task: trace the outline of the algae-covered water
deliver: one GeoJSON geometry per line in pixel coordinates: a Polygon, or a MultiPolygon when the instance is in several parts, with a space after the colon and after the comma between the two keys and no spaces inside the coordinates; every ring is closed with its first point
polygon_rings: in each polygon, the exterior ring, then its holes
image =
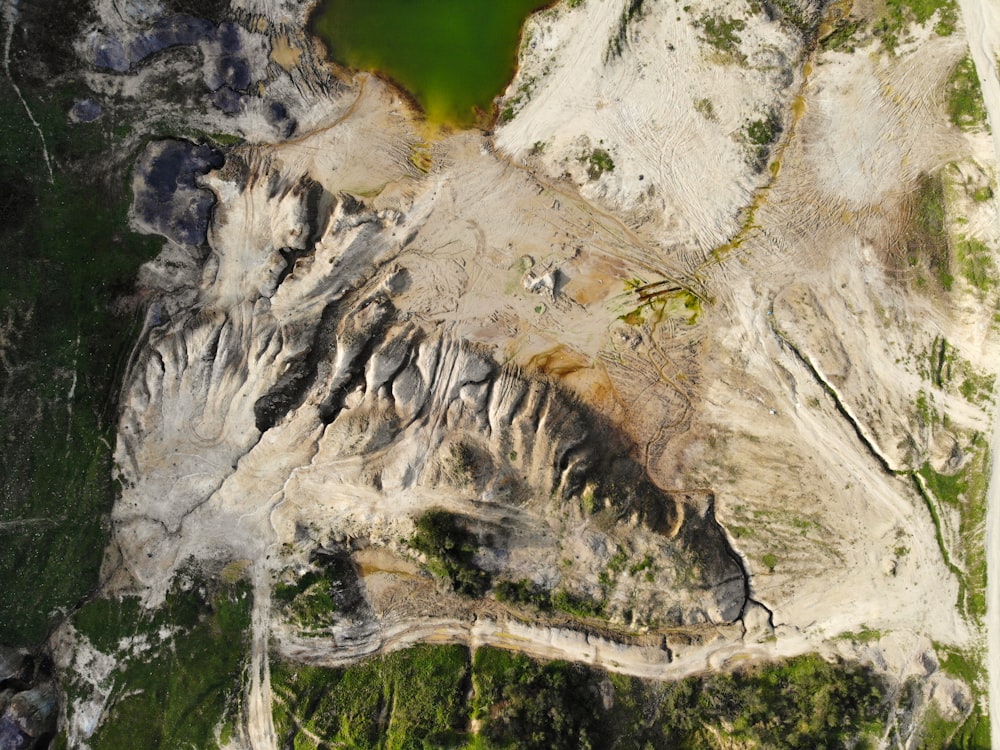
{"type": "Polygon", "coordinates": [[[326,41],[335,60],[352,68],[376,71],[387,75],[413,95],[431,121],[466,126],[483,122],[492,112],[494,98],[504,90],[515,69],[518,43],[523,22],[530,13],[549,4],[549,0],[325,0],[313,21],[314,31],[326,41]]]}

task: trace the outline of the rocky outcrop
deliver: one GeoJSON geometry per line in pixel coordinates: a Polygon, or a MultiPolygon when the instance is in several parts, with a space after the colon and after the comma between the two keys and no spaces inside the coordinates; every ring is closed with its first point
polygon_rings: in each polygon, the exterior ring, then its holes
{"type": "Polygon", "coordinates": [[[159,234],[178,244],[196,246],[204,244],[214,197],[211,192],[198,186],[197,177],[223,165],[223,155],[210,146],[179,140],[152,141],[137,160],[133,178],[133,223],[141,232],[159,234]]]}
{"type": "Polygon", "coordinates": [[[55,733],[58,714],[58,707],[55,689],[44,663],[22,650],[0,647],[0,750],[33,750],[47,747],[55,733]]]}
{"type": "Polygon", "coordinates": [[[261,62],[266,55],[266,45],[261,37],[232,22],[214,23],[206,19],[181,14],[155,19],[148,27],[136,32],[116,32],[94,30],[87,36],[85,54],[96,68],[121,74],[130,72],[154,56],[173,48],[197,48],[201,53],[204,63],[202,74],[205,86],[214,94],[213,100],[222,111],[233,108],[238,111],[241,98],[249,93],[253,83],[263,77],[261,62]]]}

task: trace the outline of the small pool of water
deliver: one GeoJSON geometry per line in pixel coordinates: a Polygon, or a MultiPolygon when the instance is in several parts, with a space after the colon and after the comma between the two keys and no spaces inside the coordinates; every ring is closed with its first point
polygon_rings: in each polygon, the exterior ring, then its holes
{"type": "Polygon", "coordinates": [[[529,14],[551,3],[545,0],[324,0],[313,20],[313,30],[328,44],[332,57],[338,62],[352,68],[381,72],[390,77],[412,95],[431,121],[465,127],[485,123],[491,119],[494,98],[503,91],[515,71],[517,50],[522,25],[529,14]]]}

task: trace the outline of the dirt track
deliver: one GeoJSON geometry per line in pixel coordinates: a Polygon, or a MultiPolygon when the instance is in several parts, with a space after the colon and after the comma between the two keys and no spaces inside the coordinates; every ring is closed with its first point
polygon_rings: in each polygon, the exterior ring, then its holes
{"type": "Polygon", "coordinates": [[[586,664],[614,672],[647,679],[678,679],[742,663],[760,662],[799,655],[816,649],[819,645],[797,634],[757,643],[722,637],[676,654],[665,648],[628,645],[569,629],[539,627],[516,622],[502,622],[480,617],[472,621],[447,618],[410,618],[382,628],[371,628],[362,633],[344,634],[345,638],[283,637],[278,639],[277,648],[280,655],[295,661],[330,667],[342,667],[372,655],[388,653],[423,643],[466,645],[473,649],[482,646],[493,646],[543,659],[563,659],[586,664]]]}

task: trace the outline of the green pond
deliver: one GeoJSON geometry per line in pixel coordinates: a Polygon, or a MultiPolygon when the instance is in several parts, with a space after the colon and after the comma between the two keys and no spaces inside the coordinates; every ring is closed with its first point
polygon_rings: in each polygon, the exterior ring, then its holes
{"type": "Polygon", "coordinates": [[[388,76],[409,92],[433,122],[468,126],[483,122],[492,114],[494,97],[501,93],[514,73],[521,27],[529,14],[549,4],[546,0],[325,0],[313,20],[314,31],[327,42],[334,60],[351,68],[376,71],[388,76]]]}

